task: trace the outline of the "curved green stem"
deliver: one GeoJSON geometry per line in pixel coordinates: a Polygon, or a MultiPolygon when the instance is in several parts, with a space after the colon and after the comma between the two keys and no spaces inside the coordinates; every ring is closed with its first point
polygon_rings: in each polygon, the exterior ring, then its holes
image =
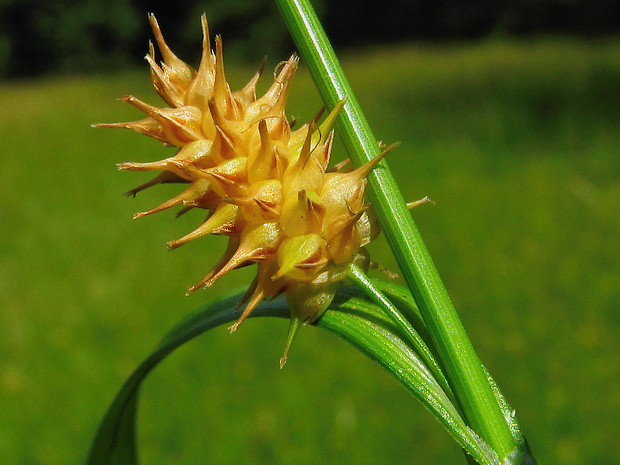
{"type": "MultiPolygon", "coordinates": [[[[458,411],[459,406],[443,373],[431,351],[424,340],[418,332],[421,328],[417,329],[405,316],[401,309],[396,307],[377,285],[390,289],[395,286],[392,284],[370,279],[358,265],[350,264],[347,277],[374,302],[402,331],[407,341],[426,366],[447,397],[458,411]]],[[[487,370],[483,367],[505,418],[510,428],[517,447],[503,459],[502,465],[535,465],[536,463],[522,434],[514,416],[514,412],[487,370]]],[[[414,303],[410,300],[404,307],[414,313],[416,308],[410,308],[414,303]]],[[[476,463],[474,459],[466,452],[467,463],[476,463]]]]}
{"type": "MultiPolygon", "coordinates": [[[[495,451],[501,459],[507,456],[516,448],[515,441],[498,405],[481,363],[477,356],[409,212],[393,177],[384,159],[369,176],[369,193],[373,208],[386,236],[405,279],[419,308],[440,356],[440,361],[454,393],[470,425],[495,451]]],[[[325,104],[330,109],[346,96],[347,100],[338,118],[338,125],[346,147],[353,162],[357,167],[379,154],[379,147],[317,16],[308,0],[276,0],[284,19],[311,74],[325,104]]]]}
{"type": "Polygon", "coordinates": [[[376,304],[381,308],[403,332],[407,339],[427,366],[429,370],[443,389],[448,397],[455,403],[451,389],[440,367],[428,346],[411,324],[371,281],[359,266],[352,264],[349,267],[348,277],[351,281],[362,290],[376,304]]]}

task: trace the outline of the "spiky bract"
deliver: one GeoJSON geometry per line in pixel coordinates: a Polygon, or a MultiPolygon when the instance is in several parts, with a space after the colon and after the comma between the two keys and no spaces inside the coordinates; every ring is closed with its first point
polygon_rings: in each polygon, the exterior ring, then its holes
{"type": "Polygon", "coordinates": [[[129,192],[133,194],[158,183],[186,183],[187,187],[177,196],[150,210],[135,214],[136,218],[176,206],[206,209],[211,215],[192,232],[167,244],[173,248],[207,234],[222,234],[229,237],[228,247],[219,262],[189,292],[208,286],[233,269],[253,263],[258,265],[257,275],[244,298],[245,308],[232,330],[236,328],[262,300],[285,293],[295,321],[313,322],[326,309],[333,297],[338,284],[346,274],[346,268],[375,235],[364,204],[365,177],[381,158],[377,158],[357,170],[343,171],[342,167],[328,168],[333,138],[331,128],[343,102],[332,111],[321,125],[314,119],[293,132],[285,114],[285,106],[292,80],[298,66],[298,58],[293,56],[283,64],[270,88],[259,98],[255,97],[260,70],[242,90],[232,92],[225,78],[221,38],[215,38],[215,52],[211,50],[206,16],[202,15],[203,47],[201,60],[197,71],[175,56],[165,42],[155,17],[150,14],[149,19],[164,62],[156,63],[154,47],[151,43],[146,59],[150,65],[152,84],[169,107],[159,108],[147,104],[132,96],[122,98],[148,116],[140,121],[97,125],[101,127],[132,129],[178,149],[173,157],[150,163],[121,163],[119,170],[160,171],[156,178],[129,192]]]}

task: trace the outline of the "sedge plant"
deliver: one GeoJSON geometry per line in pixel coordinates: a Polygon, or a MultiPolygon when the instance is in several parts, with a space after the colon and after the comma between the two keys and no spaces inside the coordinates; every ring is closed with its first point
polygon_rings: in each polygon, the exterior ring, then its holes
{"type": "Polygon", "coordinates": [[[154,87],[167,106],[157,108],[129,95],[122,99],[144,113],[147,117],[133,122],[96,124],[100,127],[130,129],[176,149],[172,156],[148,163],[128,162],[118,165],[121,170],[157,172],[152,180],[128,192],[130,196],[164,182],[182,185],[179,194],[155,208],[135,214],[135,219],[178,206],[180,214],[192,210],[208,210],[207,218],[195,230],[167,244],[172,249],[212,234],[226,235],[229,243],[219,262],[187,291],[196,292],[241,267],[256,266],[256,276],[246,289],[222,295],[189,316],[171,330],[128,379],[109,408],[94,439],[88,461],[89,465],[138,464],[135,429],[139,390],[143,380],[156,365],[179,346],[210,329],[232,322],[233,332],[249,317],[271,316],[289,318],[290,324],[280,365],[284,366],[296,333],[305,324],[331,330],[377,362],[418,398],[462,448],[470,464],[535,464],[510,406],[475,353],[408,209],[417,203],[406,204],[383,157],[397,145],[382,147],[377,143],[320,23],[308,0],[275,0],[327,108],[295,130],[286,116],[286,102],[300,58],[292,56],[277,69],[273,83],[262,97],[255,94],[263,66],[241,90],[232,91],[226,79],[222,39],[216,36],[213,49],[206,16],[202,16],[203,46],[199,68],[193,69],[170,50],[154,16],[148,16],[162,60],[158,64],[154,44],[147,55],[154,87]],[[408,287],[369,277],[367,271],[372,262],[365,248],[383,230],[408,287]],[[336,125],[351,162],[329,165],[336,125]]]}

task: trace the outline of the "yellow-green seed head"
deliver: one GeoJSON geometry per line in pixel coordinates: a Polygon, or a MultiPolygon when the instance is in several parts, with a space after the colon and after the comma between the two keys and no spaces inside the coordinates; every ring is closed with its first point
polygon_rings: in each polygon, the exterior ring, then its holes
{"type": "Polygon", "coordinates": [[[262,300],[285,294],[295,321],[313,322],[326,310],[346,272],[346,267],[363,252],[362,248],[376,236],[378,230],[367,214],[368,206],[364,203],[365,177],[382,157],[378,157],[360,168],[346,172],[341,167],[328,169],[333,139],[332,125],[344,101],[334,109],[320,126],[313,120],[293,132],[287,120],[285,109],[290,87],[298,65],[298,57],[292,56],[281,66],[274,82],[264,95],[256,98],[256,86],[261,70],[240,90],[232,92],[225,78],[222,39],[216,36],[215,51],[211,50],[207,20],[202,16],[203,46],[201,61],[197,70],[180,60],[168,47],[154,16],[148,15],[163,62],[157,64],[155,48],[151,43],[146,59],[150,67],[153,86],[169,107],[157,108],[129,95],[122,99],[146,115],[145,119],[133,122],[95,125],[101,127],[131,129],[177,149],[173,156],[149,163],[121,163],[118,169],[160,172],[154,179],[129,192],[133,194],[158,183],[178,183],[187,185],[181,193],[153,209],[135,214],[136,218],[177,206],[185,210],[197,208],[211,211],[210,216],[192,232],[167,244],[173,248],[210,234],[221,234],[229,237],[228,247],[219,262],[189,292],[209,286],[233,269],[250,264],[257,264],[257,275],[245,298],[246,306],[234,330],[262,300]]]}

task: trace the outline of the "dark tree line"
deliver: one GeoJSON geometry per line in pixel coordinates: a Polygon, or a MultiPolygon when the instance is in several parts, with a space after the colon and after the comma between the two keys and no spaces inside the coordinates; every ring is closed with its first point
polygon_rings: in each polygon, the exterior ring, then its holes
{"type": "MultiPolygon", "coordinates": [[[[32,76],[47,73],[87,72],[119,69],[137,63],[144,54],[150,34],[145,14],[152,11],[156,14],[169,41],[182,58],[196,56],[200,43],[198,16],[203,12],[207,13],[212,30],[223,34],[228,53],[255,60],[263,55],[284,56],[292,51],[294,47],[272,0],[187,0],[183,2],[165,2],[146,0],[0,0],[0,77],[32,76]]],[[[315,0],[315,5],[334,44],[343,47],[408,40],[456,40],[478,38],[494,34],[526,35],[555,33],[594,36],[620,33],[620,5],[617,0],[322,0],[315,0]]]]}

